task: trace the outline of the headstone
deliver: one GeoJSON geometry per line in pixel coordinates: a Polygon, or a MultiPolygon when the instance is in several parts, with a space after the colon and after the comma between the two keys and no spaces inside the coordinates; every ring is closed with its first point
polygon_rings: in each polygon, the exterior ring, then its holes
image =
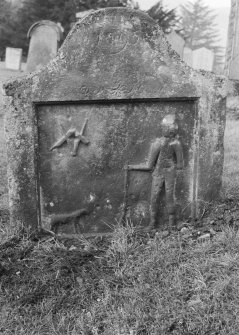
{"type": "Polygon", "coordinates": [[[212,71],[213,67],[214,59],[214,53],[210,50],[204,47],[199,49],[193,50],[193,58],[192,67],[195,69],[201,69],[207,71],[212,71]]]}
{"type": "Polygon", "coordinates": [[[9,189],[11,220],[16,224],[20,223],[36,228],[40,226],[54,231],[59,234],[94,234],[110,231],[117,222],[128,220],[147,229],[157,228],[162,229],[174,224],[177,219],[200,216],[200,209],[206,202],[216,198],[220,191],[223,161],[223,138],[225,122],[225,112],[226,82],[210,73],[201,74],[189,68],[169,46],[157,23],[142,12],[124,8],[110,8],[96,11],[82,19],[72,30],[55,58],[46,67],[22,80],[18,79],[5,85],[8,107],[6,114],[6,132],[8,152],[9,189]]]}
{"type": "Polygon", "coordinates": [[[6,69],[14,70],[19,71],[21,70],[22,54],[22,49],[20,48],[13,48],[7,47],[6,50],[5,61],[5,65],[6,69]]]}
{"type": "Polygon", "coordinates": [[[182,57],[186,64],[192,67],[193,63],[193,53],[192,49],[191,49],[187,47],[185,47],[183,51],[183,57],[182,57]]]}
{"type": "Polygon", "coordinates": [[[62,29],[61,25],[48,20],[43,20],[35,23],[31,26],[28,32],[28,38],[30,38],[30,42],[28,55],[27,62],[27,71],[30,72],[38,70],[49,62],[56,55],[58,48],[59,43],[62,38],[62,29]]]}
{"type": "Polygon", "coordinates": [[[235,80],[239,80],[239,42],[238,44],[239,36],[239,1],[237,0],[231,0],[231,10],[230,14],[228,31],[227,46],[226,50],[225,71],[225,75],[230,79],[235,80]]]}
{"type": "Polygon", "coordinates": [[[166,37],[168,41],[171,45],[174,50],[178,53],[181,58],[183,57],[183,53],[185,42],[185,40],[178,34],[173,30],[168,34],[167,33],[166,37]]]}

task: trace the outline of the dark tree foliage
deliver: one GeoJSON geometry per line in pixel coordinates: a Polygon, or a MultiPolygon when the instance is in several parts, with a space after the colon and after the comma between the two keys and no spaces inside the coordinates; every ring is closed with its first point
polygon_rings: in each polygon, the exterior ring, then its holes
{"type": "Polygon", "coordinates": [[[73,1],[58,0],[25,0],[20,8],[18,9],[15,21],[16,33],[12,37],[12,43],[16,46],[23,48],[24,55],[28,54],[27,53],[29,41],[27,39],[27,33],[31,25],[35,22],[41,20],[51,20],[55,22],[60,22],[64,28],[66,33],[70,30],[70,23],[75,20],[75,6],[73,1]]]}
{"type": "Polygon", "coordinates": [[[11,5],[8,1],[4,0],[0,0],[0,58],[2,59],[4,56],[6,47],[9,46],[9,47],[14,46],[13,42],[11,41],[11,37],[14,33],[14,28],[11,23],[12,21],[12,9],[11,5]]]}
{"type": "Polygon", "coordinates": [[[163,6],[161,1],[159,1],[147,11],[148,15],[152,17],[160,26],[165,33],[169,33],[170,32],[172,28],[176,30],[178,30],[178,24],[179,22],[177,16],[175,12],[175,9],[169,10],[165,9],[163,6]]]}
{"type": "Polygon", "coordinates": [[[55,22],[60,22],[64,28],[64,37],[68,34],[72,23],[76,21],[76,13],[81,11],[116,6],[126,6],[130,0],[23,0],[21,6],[14,10],[13,9],[6,0],[0,0],[0,15],[2,14],[4,20],[0,20],[1,24],[0,27],[1,31],[0,38],[0,54],[4,56],[6,46],[11,46],[23,48],[23,55],[27,55],[29,41],[27,39],[27,34],[28,30],[33,23],[42,20],[51,20],[55,22]]]}
{"type": "MultiPolygon", "coordinates": [[[[26,56],[27,54],[29,42],[27,39],[27,32],[32,24],[40,20],[51,20],[55,22],[60,22],[64,29],[64,37],[67,35],[71,27],[72,23],[76,21],[76,17],[75,14],[82,11],[101,8],[118,6],[125,7],[130,4],[133,8],[133,1],[129,0],[23,0],[19,1],[17,7],[13,8],[11,6],[7,0],[0,0],[0,57],[4,57],[6,46],[18,47],[23,49],[23,55],[26,56]]],[[[167,10],[163,8],[161,1],[147,11],[147,12],[162,28],[164,32],[169,32],[171,28],[177,27],[178,21],[174,10],[167,10]]],[[[136,5],[135,8],[139,8],[136,5]]]]}

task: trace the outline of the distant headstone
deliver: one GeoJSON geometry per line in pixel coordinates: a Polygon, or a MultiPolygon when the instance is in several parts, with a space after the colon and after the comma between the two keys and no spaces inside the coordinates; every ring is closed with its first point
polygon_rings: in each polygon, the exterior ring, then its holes
{"type": "Polygon", "coordinates": [[[204,47],[199,49],[193,50],[193,60],[192,67],[195,69],[201,69],[207,71],[212,71],[213,67],[214,59],[214,53],[210,50],[204,47]]]}
{"type": "Polygon", "coordinates": [[[192,49],[191,49],[187,47],[185,47],[183,51],[183,57],[182,57],[186,64],[192,67],[193,63],[193,53],[192,49]]]}
{"type": "Polygon", "coordinates": [[[20,48],[13,48],[7,47],[6,50],[5,61],[5,65],[6,69],[21,71],[22,53],[22,49],[20,48]]]}
{"type": "Polygon", "coordinates": [[[45,67],[23,80],[18,80],[4,85],[7,96],[6,129],[8,153],[9,190],[11,219],[15,224],[20,222],[33,228],[44,227],[60,234],[95,234],[110,231],[117,222],[129,220],[148,230],[155,228],[162,229],[175,225],[175,220],[200,216],[201,205],[217,197],[220,191],[223,162],[223,138],[225,122],[225,98],[227,94],[227,83],[211,73],[201,74],[186,66],[169,46],[157,23],[144,13],[124,8],[107,8],[92,13],[81,20],[69,34],[54,60],[45,67]]]}
{"type": "Polygon", "coordinates": [[[185,40],[178,34],[173,30],[168,34],[167,33],[166,37],[168,41],[171,45],[174,50],[178,53],[181,58],[183,57],[183,53],[185,42],[185,40]]]}
{"type": "Polygon", "coordinates": [[[26,71],[30,72],[38,70],[45,65],[56,55],[58,48],[59,43],[62,38],[62,29],[61,25],[48,20],[43,20],[35,23],[31,26],[28,32],[28,38],[30,38],[30,42],[28,55],[27,62],[27,66],[26,71]]]}

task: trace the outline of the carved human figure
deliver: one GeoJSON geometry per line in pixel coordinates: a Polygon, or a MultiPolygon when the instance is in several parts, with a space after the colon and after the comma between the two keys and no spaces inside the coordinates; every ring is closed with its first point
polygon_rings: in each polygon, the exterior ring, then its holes
{"type": "Polygon", "coordinates": [[[172,227],[175,223],[175,208],[174,193],[176,177],[176,169],[183,169],[183,152],[181,142],[176,137],[178,130],[178,126],[175,120],[175,115],[169,113],[162,121],[163,136],[155,139],[155,140],[151,145],[149,155],[146,163],[137,165],[129,165],[128,170],[148,171],[152,171],[152,181],[150,205],[150,223],[146,230],[154,229],[156,225],[159,212],[159,208],[160,194],[164,186],[165,189],[166,202],[169,218],[169,231],[171,231],[172,227]]]}

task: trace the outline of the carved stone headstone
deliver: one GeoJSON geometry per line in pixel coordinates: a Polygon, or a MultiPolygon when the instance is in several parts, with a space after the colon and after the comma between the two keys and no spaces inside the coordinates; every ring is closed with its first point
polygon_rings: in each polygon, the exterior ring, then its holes
{"type": "Polygon", "coordinates": [[[109,8],[94,12],[81,20],[69,34],[55,59],[39,72],[5,85],[5,90],[8,97],[8,110],[6,116],[6,129],[8,153],[11,220],[36,228],[42,226],[58,233],[72,234],[81,233],[99,233],[109,231],[116,222],[129,219],[146,228],[163,228],[184,217],[199,215],[201,205],[218,196],[221,184],[223,160],[223,140],[225,121],[225,109],[226,85],[224,81],[211,74],[202,75],[188,67],[169,46],[157,23],[141,12],[123,8],[109,8]]]}
{"type": "Polygon", "coordinates": [[[207,71],[212,71],[213,67],[214,59],[214,53],[210,50],[204,47],[194,50],[193,49],[192,55],[193,53],[193,58],[192,67],[195,69],[201,69],[207,71]]]}
{"type": "Polygon", "coordinates": [[[20,48],[13,48],[7,47],[6,50],[5,61],[5,65],[6,69],[14,70],[19,71],[21,70],[22,54],[22,49],[20,48]]]}
{"type": "Polygon", "coordinates": [[[50,61],[56,55],[58,48],[59,43],[62,38],[62,30],[60,25],[48,20],[42,20],[33,24],[30,28],[28,32],[28,38],[30,38],[30,42],[28,55],[27,62],[27,71],[31,72],[39,69],[50,61]]]}
{"type": "Polygon", "coordinates": [[[193,53],[192,49],[191,49],[187,47],[185,47],[183,51],[183,57],[182,57],[186,64],[192,67],[193,63],[193,53]]]}
{"type": "Polygon", "coordinates": [[[174,50],[178,53],[180,57],[183,57],[183,52],[185,44],[185,40],[178,34],[173,30],[168,34],[167,33],[166,37],[168,41],[171,45],[174,50]]]}

